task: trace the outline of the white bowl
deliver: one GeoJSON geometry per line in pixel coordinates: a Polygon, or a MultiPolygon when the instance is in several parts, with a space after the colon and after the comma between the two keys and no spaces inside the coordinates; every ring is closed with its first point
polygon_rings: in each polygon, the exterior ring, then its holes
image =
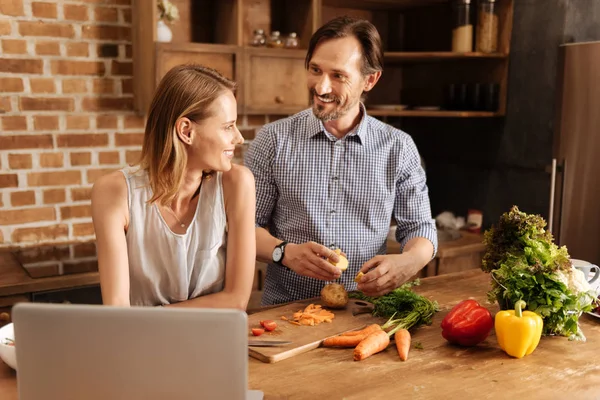
{"type": "Polygon", "coordinates": [[[0,357],[7,365],[16,370],[17,368],[16,350],[15,346],[8,345],[4,344],[6,339],[10,339],[14,340],[14,327],[13,323],[9,323],[0,329],[0,357]]]}

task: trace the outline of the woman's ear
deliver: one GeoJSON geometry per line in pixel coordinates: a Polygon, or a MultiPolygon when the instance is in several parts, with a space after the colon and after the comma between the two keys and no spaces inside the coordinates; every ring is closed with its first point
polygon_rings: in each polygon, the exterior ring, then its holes
{"type": "Polygon", "coordinates": [[[175,127],[177,135],[180,140],[185,144],[190,145],[192,142],[192,123],[190,119],[185,117],[177,119],[175,127]]]}

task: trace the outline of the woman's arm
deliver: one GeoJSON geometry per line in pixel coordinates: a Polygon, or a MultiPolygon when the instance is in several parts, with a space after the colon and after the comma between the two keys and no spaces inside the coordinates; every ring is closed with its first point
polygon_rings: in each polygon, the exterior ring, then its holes
{"type": "Polygon", "coordinates": [[[125,235],[129,215],[127,185],[123,175],[119,170],[97,180],[93,187],[91,196],[92,210],[92,218],[96,236],[96,242],[102,297],[104,305],[130,306],[129,289],[130,289],[128,255],[125,235]]]}
{"type": "Polygon", "coordinates": [[[225,206],[228,224],[227,252],[225,286],[222,292],[206,295],[182,302],[169,305],[175,307],[205,307],[246,309],[250,296],[254,276],[256,251],[255,226],[255,187],[254,178],[249,169],[240,165],[233,165],[231,170],[223,174],[223,187],[225,206]]]}

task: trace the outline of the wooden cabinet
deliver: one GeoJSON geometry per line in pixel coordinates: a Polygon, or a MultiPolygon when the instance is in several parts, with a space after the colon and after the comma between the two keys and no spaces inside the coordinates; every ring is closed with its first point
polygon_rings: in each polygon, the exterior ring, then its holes
{"type": "Polygon", "coordinates": [[[283,114],[292,114],[309,106],[309,97],[306,82],[306,71],[304,66],[305,50],[289,50],[271,51],[271,49],[255,49],[247,48],[245,51],[244,98],[245,112],[249,114],[267,114],[275,110],[283,114]]]}
{"type": "MultiPolygon", "coordinates": [[[[240,113],[291,114],[309,106],[303,60],[311,35],[324,23],[338,16],[347,15],[370,20],[377,28],[382,38],[385,52],[385,69],[380,82],[369,95],[366,104],[373,116],[426,117],[495,117],[506,115],[507,83],[514,0],[497,0],[498,50],[491,54],[475,52],[461,53],[451,51],[453,20],[451,0],[172,0],[179,8],[181,19],[173,25],[173,42],[156,44],[157,11],[144,0],[133,0],[133,49],[135,106],[142,113],[146,113],[157,82],[169,67],[180,63],[197,62],[212,66],[238,82],[238,100],[240,113]],[[463,90],[494,90],[496,106],[492,109],[449,107],[446,97],[451,88],[457,85],[463,90]],[[298,33],[300,50],[249,47],[255,29],[263,29],[267,35],[276,30],[285,36],[292,32],[298,33]]],[[[477,1],[472,1],[474,24],[477,24],[477,1]]]]}

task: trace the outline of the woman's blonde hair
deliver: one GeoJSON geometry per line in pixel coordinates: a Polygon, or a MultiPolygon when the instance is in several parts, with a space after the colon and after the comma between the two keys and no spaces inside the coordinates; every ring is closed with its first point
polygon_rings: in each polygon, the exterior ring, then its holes
{"type": "Polygon", "coordinates": [[[149,202],[157,202],[161,205],[167,205],[171,203],[181,185],[187,163],[187,155],[184,145],[178,138],[176,130],[176,122],[179,118],[186,117],[197,123],[210,117],[210,106],[218,97],[228,90],[234,92],[236,84],[211,68],[193,64],[177,66],[171,69],[162,79],[156,90],[149,110],[139,165],[143,169],[147,171],[153,195],[149,202]]]}

